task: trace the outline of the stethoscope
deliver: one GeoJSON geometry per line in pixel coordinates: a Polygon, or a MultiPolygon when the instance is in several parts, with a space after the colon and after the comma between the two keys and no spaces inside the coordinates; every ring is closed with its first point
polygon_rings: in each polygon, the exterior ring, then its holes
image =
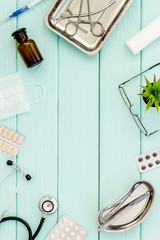
{"type": "Polygon", "coordinates": [[[16,189],[12,196],[12,197],[3,213],[0,217],[0,223],[13,220],[21,223],[27,228],[29,236],[29,240],[32,240],[36,238],[40,232],[41,229],[45,221],[47,215],[51,215],[51,214],[55,213],[58,207],[58,203],[57,203],[56,199],[50,196],[46,196],[42,198],[39,202],[39,208],[42,213],[43,213],[43,217],[42,217],[38,227],[34,235],[32,235],[32,231],[30,226],[24,219],[17,217],[12,216],[8,217],[4,217],[6,214],[18,191],[20,186],[20,185],[23,175],[25,175],[27,181],[29,181],[31,180],[31,176],[24,171],[22,167],[18,164],[17,164],[10,160],[8,160],[7,163],[7,165],[12,165],[16,166],[13,170],[6,174],[0,181],[0,183],[13,173],[19,170],[20,170],[21,174],[20,175],[19,181],[18,181],[16,189]]]}

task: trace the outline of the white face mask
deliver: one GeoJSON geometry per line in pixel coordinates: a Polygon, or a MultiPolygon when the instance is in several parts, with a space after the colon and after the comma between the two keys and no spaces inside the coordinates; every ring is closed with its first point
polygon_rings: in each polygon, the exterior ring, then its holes
{"type": "MultiPolygon", "coordinates": [[[[18,73],[6,77],[0,78],[0,120],[22,113],[31,111],[30,110],[29,105],[27,102],[24,91],[19,74],[18,73]]],[[[42,85],[40,84],[32,84],[35,85],[40,86],[43,90],[44,92],[44,89],[42,85]]],[[[43,93],[43,96],[38,100],[33,103],[35,103],[39,102],[44,95],[43,93]]],[[[25,84],[29,86],[31,84],[25,84]]]]}

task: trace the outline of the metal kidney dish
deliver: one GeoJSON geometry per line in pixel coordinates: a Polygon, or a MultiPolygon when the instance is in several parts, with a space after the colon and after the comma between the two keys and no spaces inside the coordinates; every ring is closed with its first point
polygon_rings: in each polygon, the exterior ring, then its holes
{"type": "Polygon", "coordinates": [[[100,210],[97,216],[97,220],[99,227],[99,231],[114,232],[122,232],[127,231],[135,227],[144,221],[144,220],[148,215],[153,205],[155,197],[155,191],[152,185],[148,182],[143,180],[139,180],[133,184],[126,194],[124,195],[117,201],[112,204],[105,207],[100,210]]]}

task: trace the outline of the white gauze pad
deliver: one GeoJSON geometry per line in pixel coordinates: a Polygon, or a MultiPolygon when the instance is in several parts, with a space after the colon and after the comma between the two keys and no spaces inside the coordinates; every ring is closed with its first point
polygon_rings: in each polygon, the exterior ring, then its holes
{"type": "Polygon", "coordinates": [[[159,37],[160,37],[160,17],[159,17],[156,19],[148,25],[133,37],[126,42],[126,44],[130,50],[132,52],[136,55],[137,54],[146,47],[159,37]]]}

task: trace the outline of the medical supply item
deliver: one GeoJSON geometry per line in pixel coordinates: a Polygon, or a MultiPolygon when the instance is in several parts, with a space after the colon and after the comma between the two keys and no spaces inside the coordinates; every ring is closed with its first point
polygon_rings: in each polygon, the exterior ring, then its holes
{"type": "Polygon", "coordinates": [[[103,231],[115,233],[113,232],[123,232],[132,229],[144,221],[144,220],[148,215],[151,210],[152,209],[155,198],[155,191],[152,185],[148,182],[144,180],[140,180],[136,182],[135,182],[127,192],[117,201],[110,205],[105,207],[100,210],[97,216],[97,222],[99,226],[99,231],[101,232],[103,231]]]}
{"type": "Polygon", "coordinates": [[[58,207],[58,203],[57,203],[56,199],[50,196],[46,196],[41,199],[39,203],[40,211],[44,214],[40,221],[39,226],[38,226],[36,231],[35,231],[34,235],[32,235],[32,231],[30,226],[24,219],[17,217],[12,217],[14,216],[2,218],[2,220],[0,222],[1,223],[8,221],[14,221],[22,223],[26,228],[28,231],[29,236],[29,240],[34,240],[39,234],[43,226],[46,219],[46,216],[55,213],[58,207]],[[41,210],[42,209],[44,210],[41,210]]]}
{"type": "Polygon", "coordinates": [[[12,36],[15,40],[16,39],[19,44],[17,48],[19,53],[21,56],[27,67],[30,68],[35,66],[39,64],[43,61],[43,58],[36,44],[33,40],[28,38],[26,31],[26,28],[21,28],[13,33],[12,36]]]}
{"type": "Polygon", "coordinates": [[[89,55],[96,55],[117,25],[124,14],[131,4],[133,0],[98,0],[56,0],[51,7],[44,19],[45,25],[51,30],[69,42],[76,47],[84,52],[89,55]]]}
{"type": "Polygon", "coordinates": [[[79,12],[79,15],[77,21],[68,21],[68,22],[65,27],[65,33],[70,37],[74,37],[76,34],[79,28],[79,25],[82,24],[90,24],[90,28],[91,32],[95,37],[99,37],[103,35],[104,34],[104,30],[103,26],[100,22],[96,21],[97,22],[92,22],[91,18],[90,1],[91,0],[87,0],[88,10],[88,20],[83,20],[82,17],[82,9],[84,1],[85,0],[81,0],[79,12]],[[70,33],[69,29],[71,28],[72,33],[70,33]],[[75,28],[72,27],[74,26],[75,28]],[[98,28],[98,33],[97,31],[98,28]]]}
{"type": "Polygon", "coordinates": [[[0,25],[1,24],[8,21],[9,20],[20,15],[21,14],[27,11],[39,3],[43,1],[44,0],[35,0],[33,1],[29,4],[21,8],[14,12],[8,17],[0,21],[0,25]]]}
{"type": "Polygon", "coordinates": [[[154,74],[158,75],[160,70],[160,63],[158,63],[152,66],[147,69],[124,82],[119,85],[119,89],[121,96],[123,100],[134,120],[140,131],[147,137],[151,136],[156,133],[160,132],[159,115],[152,117],[152,121],[144,121],[144,118],[148,116],[147,115],[146,113],[142,116],[144,117],[140,117],[141,112],[142,112],[140,108],[141,98],[138,96],[139,92],[139,85],[141,85],[142,84],[141,79],[143,80],[144,79],[145,80],[144,76],[154,76],[154,74]],[[150,129],[146,122],[149,122],[151,126],[154,126],[155,125],[157,130],[154,129],[150,129]],[[130,90],[129,88],[129,84],[131,85],[130,90]],[[139,114],[136,112],[140,111],[139,114]],[[135,87],[136,85],[137,83],[137,88],[135,87]],[[137,102],[134,100],[137,99],[137,102]],[[135,107],[136,105],[136,109],[135,107]]]}
{"type": "Polygon", "coordinates": [[[157,149],[143,154],[138,155],[136,158],[136,160],[137,166],[140,172],[143,173],[156,168],[159,167],[160,167],[160,148],[157,149]]]}
{"type": "Polygon", "coordinates": [[[29,236],[29,240],[32,240],[36,238],[40,232],[45,221],[47,215],[50,215],[56,212],[58,207],[58,203],[57,203],[56,199],[50,196],[46,196],[42,198],[39,202],[39,207],[40,211],[44,214],[34,235],[32,237],[32,232],[31,228],[27,222],[23,219],[18,217],[10,216],[12,217],[4,217],[6,214],[18,191],[20,186],[21,180],[22,180],[23,174],[25,174],[27,181],[31,180],[31,176],[25,172],[19,164],[14,163],[10,160],[8,160],[7,163],[7,165],[13,166],[12,165],[16,166],[15,168],[0,180],[0,183],[13,173],[17,171],[20,171],[21,173],[16,189],[9,203],[4,211],[0,217],[0,224],[4,222],[10,221],[14,221],[22,223],[27,229],[28,231],[29,236]]]}
{"type": "Polygon", "coordinates": [[[12,165],[16,167],[15,168],[4,176],[4,177],[0,179],[0,183],[1,183],[8,177],[13,173],[19,171],[20,171],[20,176],[18,181],[17,184],[15,191],[13,194],[11,199],[8,204],[6,208],[0,217],[0,224],[3,218],[6,214],[11,204],[15,198],[16,194],[18,193],[19,189],[22,179],[23,175],[25,175],[27,181],[31,180],[31,176],[24,171],[22,167],[18,164],[17,164],[10,160],[8,160],[7,163],[7,165],[12,166],[12,165]]]}
{"type": "Polygon", "coordinates": [[[155,40],[160,37],[160,17],[159,17],[153,21],[153,22],[148,25],[133,37],[126,42],[127,47],[131,50],[130,51],[136,55],[137,54],[146,47],[150,44],[155,40]]]}
{"type": "Polygon", "coordinates": [[[73,220],[73,219],[66,215],[64,215],[46,239],[47,240],[81,240],[86,236],[87,232],[85,228],[84,228],[79,224],[73,220]]]}
{"type": "Polygon", "coordinates": [[[0,124],[0,152],[10,157],[15,158],[16,158],[17,154],[18,154],[23,143],[25,138],[24,135],[21,134],[0,124]]]}
{"type": "Polygon", "coordinates": [[[15,74],[1,78],[0,79],[0,120],[22,113],[27,112],[29,112],[29,106],[26,99],[24,91],[19,74],[15,74]]]}

